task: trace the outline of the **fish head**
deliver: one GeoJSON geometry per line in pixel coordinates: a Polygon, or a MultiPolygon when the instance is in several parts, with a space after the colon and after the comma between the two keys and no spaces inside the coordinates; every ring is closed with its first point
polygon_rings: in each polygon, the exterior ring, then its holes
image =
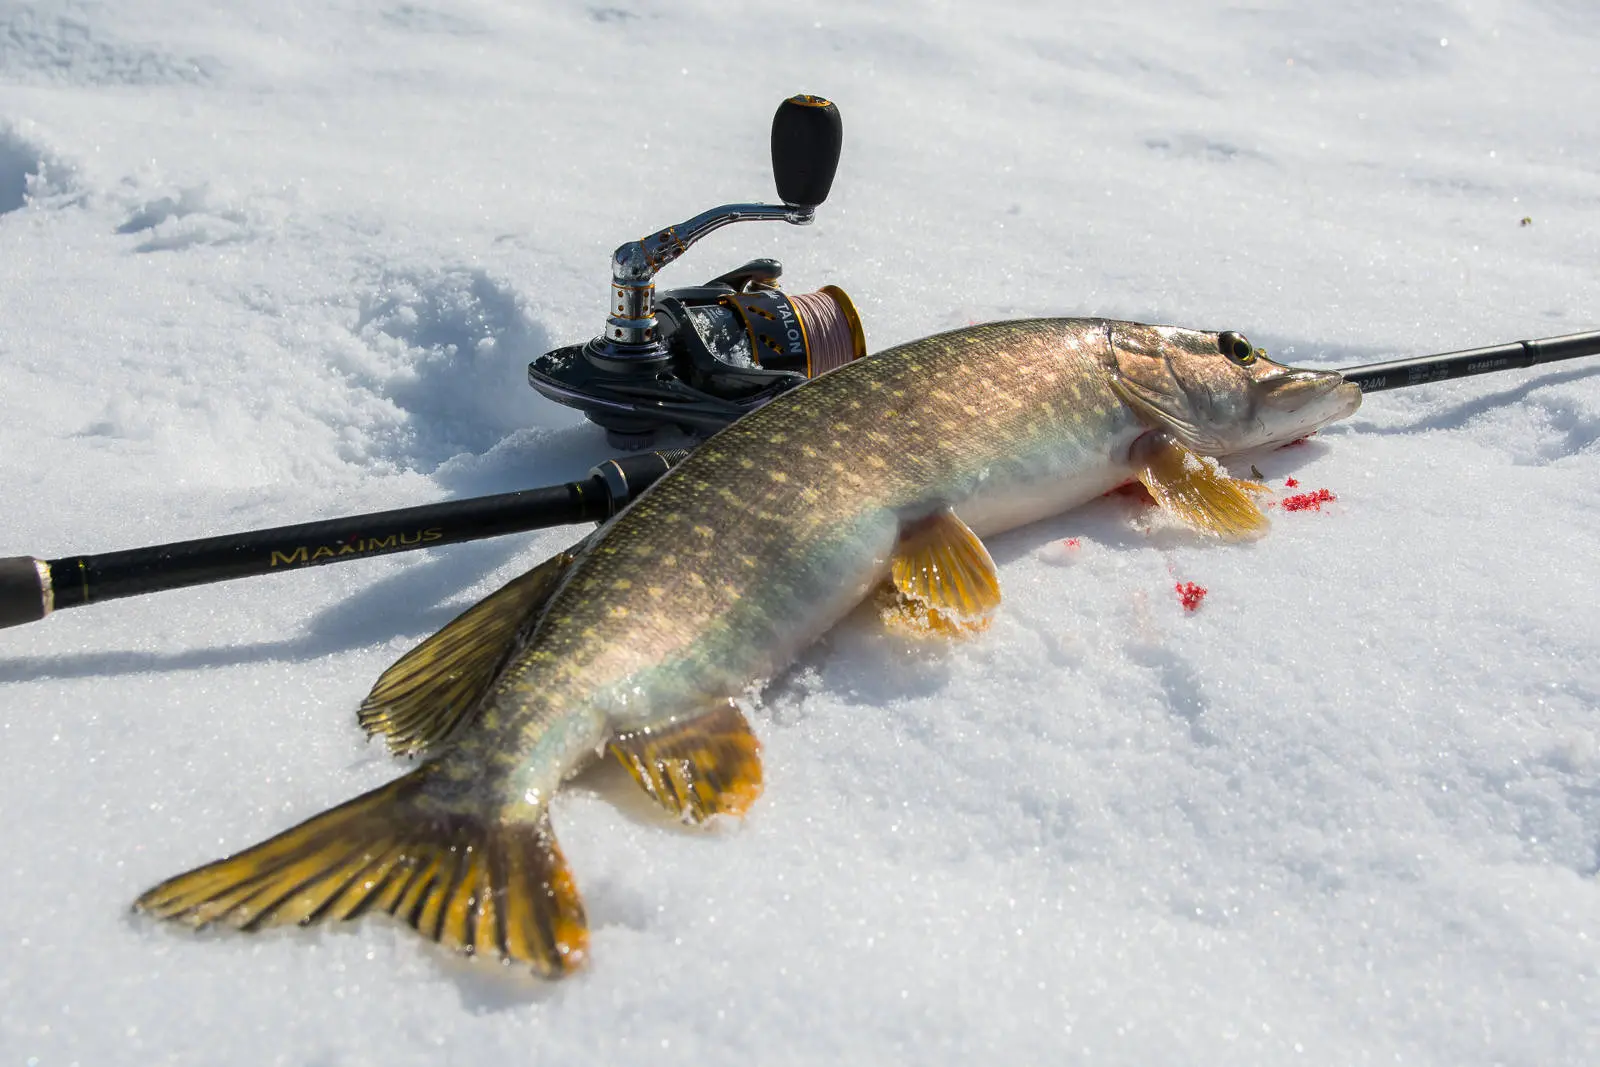
{"type": "Polygon", "coordinates": [[[1275,362],[1236,331],[1211,332],[1129,323],[1112,323],[1110,331],[1114,384],[1119,396],[1150,426],[1169,432],[1188,447],[1206,455],[1224,455],[1293,441],[1357,411],[1363,394],[1337,372],[1300,369],[1275,362]]]}

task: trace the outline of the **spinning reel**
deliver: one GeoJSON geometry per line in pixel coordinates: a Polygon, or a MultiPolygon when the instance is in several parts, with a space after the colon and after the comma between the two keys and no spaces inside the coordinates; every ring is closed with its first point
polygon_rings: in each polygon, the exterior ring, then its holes
{"type": "Polygon", "coordinates": [[[655,293],[654,276],[702,237],[734,221],[773,220],[808,226],[832,187],[843,139],[838,108],[820,97],[799,95],[782,102],[773,119],[771,142],[774,174],[781,205],[733,204],[720,206],[619,248],[613,253],[610,310],[602,333],[584,344],[554,349],[529,364],[529,384],[547,398],[578,409],[606,431],[608,443],[623,450],[645,449],[662,430],[703,438],[804,381],[867,354],[861,322],[851,299],[835,285],[802,295],[789,295],[777,287],[782,268],[775,259],[756,259],[701,285],[655,293]]]}

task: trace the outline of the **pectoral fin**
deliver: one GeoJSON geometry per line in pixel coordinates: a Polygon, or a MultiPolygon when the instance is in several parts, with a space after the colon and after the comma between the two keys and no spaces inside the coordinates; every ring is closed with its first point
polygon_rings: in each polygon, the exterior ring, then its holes
{"type": "Polygon", "coordinates": [[[760,744],[736,704],[730,699],[693,718],[618,733],[607,747],[654,801],[686,822],[699,824],[716,814],[742,815],[762,792],[762,767],[759,755],[760,744]]]}
{"type": "Polygon", "coordinates": [[[880,613],[890,627],[920,635],[932,633],[959,637],[984,630],[1002,601],[995,566],[982,542],[951,510],[945,509],[904,528],[891,563],[890,587],[880,599],[880,613]]]}
{"type": "Polygon", "coordinates": [[[409,652],[383,673],[358,711],[358,721],[370,736],[382,733],[394,754],[413,754],[445,740],[467,720],[483,694],[574,561],[576,546],[550,559],[496,591],[409,652]]]}
{"type": "Polygon", "coordinates": [[[1195,530],[1226,539],[1247,539],[1261,536],[1269,526],[1269,520],[1246,493],[1255,484],[1233,480],[1209,458],[1200,456],[1165,434],[1150,433],[1136,441],[1129,454],[1138,478],[1147,488],[1158,504],[1195,530]]]}

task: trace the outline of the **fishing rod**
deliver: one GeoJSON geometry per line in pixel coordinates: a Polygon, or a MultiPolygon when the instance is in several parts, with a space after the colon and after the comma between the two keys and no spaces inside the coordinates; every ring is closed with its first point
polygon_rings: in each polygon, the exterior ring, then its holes
{"type": "MultiPolygon", "coordinates": [[[[111,599],[609,518],[685,456],[688,449],[645,451],[662,434],[699,440],[809,379],[867,354],[860,318],[847,294],[833,285],[809,294],[786,295],[777,285],[782,267],[775,259],[755,259],[700,286],[654,292],[654,275],[708,233],[739,220],[773,220],[808,225],[831,189],[843,139],[838,108],[821,97],[802,95],[783,101],[773,119],[771,141],[774,178],[782,204],[726,204],[618,248],[613,255],[608,317],[600,334],[584,343],[551,350],[528,365],[529,383],[543,396],[579,410],[604,430],[609,444],[634,453],[603,462],[584,480],[508,493],[106,553],[45,560],[26,555],[0,559],[0,628],[38,620],[56,610],[111,599]]],[[[1351,367],[1340,373],[1368,393],[1600,354],[1600,330],[1351,367]]]]}
{"type": "MultiPolygon", "coordinates": [[[[38,620],[55,610],[122,597],[432,547],[587,521],[604,522],[689,453],[689,448],[638,453],[608,460],[594,468],[584,480],[514,492],[114,552],[43,560],[27,556],[0,559],[0,628],[38,620]]],[[[1366,394],[1600,354],[1600,330],[1350,367],[1339,372],[1366,394]]]]}

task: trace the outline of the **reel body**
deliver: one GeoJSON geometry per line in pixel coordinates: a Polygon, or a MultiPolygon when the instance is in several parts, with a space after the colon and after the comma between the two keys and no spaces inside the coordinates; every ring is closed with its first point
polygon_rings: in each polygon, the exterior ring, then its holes
{"type": "Polygon", "coordinates": [[[774,260],[763,258],[699,286],[667,290],[654,301],[659,347],[647,353],[614,352],[595,340],[550,351],[528,365],[529,384],[547,398],[577,408],[606,431],[611,446],[629,450],[647,447],[665,429],[703,438],[806,380],[866,354],[865,336],[854,304],[843,290],[833,286],[793,297],[775,286],[782,267],[774,260]]]}
{"type": "Polygon", "coordinates": [[[552,350],[529,364],[529,385],[548,398],[577,409],[606,430],[608,443],[620,449],[645,449],[663,430],[704,437],[804,381],[866,353],[860,318],[847,294],[833,285],[809,294],[788,295],[776,286],[782,268],[775,259],[757,259],[701,285],[655,293],[654,275],[708,233],[737,221],[772,220],[807,226],[830,190],[843,139],[837,108],[820,97],[800,95],[780,104],[772,125],[772,156],[781,205],[735,204],[722,206],[618,248],[612,256],[611,307],[603,332],[586,343],[552,350]]]}

